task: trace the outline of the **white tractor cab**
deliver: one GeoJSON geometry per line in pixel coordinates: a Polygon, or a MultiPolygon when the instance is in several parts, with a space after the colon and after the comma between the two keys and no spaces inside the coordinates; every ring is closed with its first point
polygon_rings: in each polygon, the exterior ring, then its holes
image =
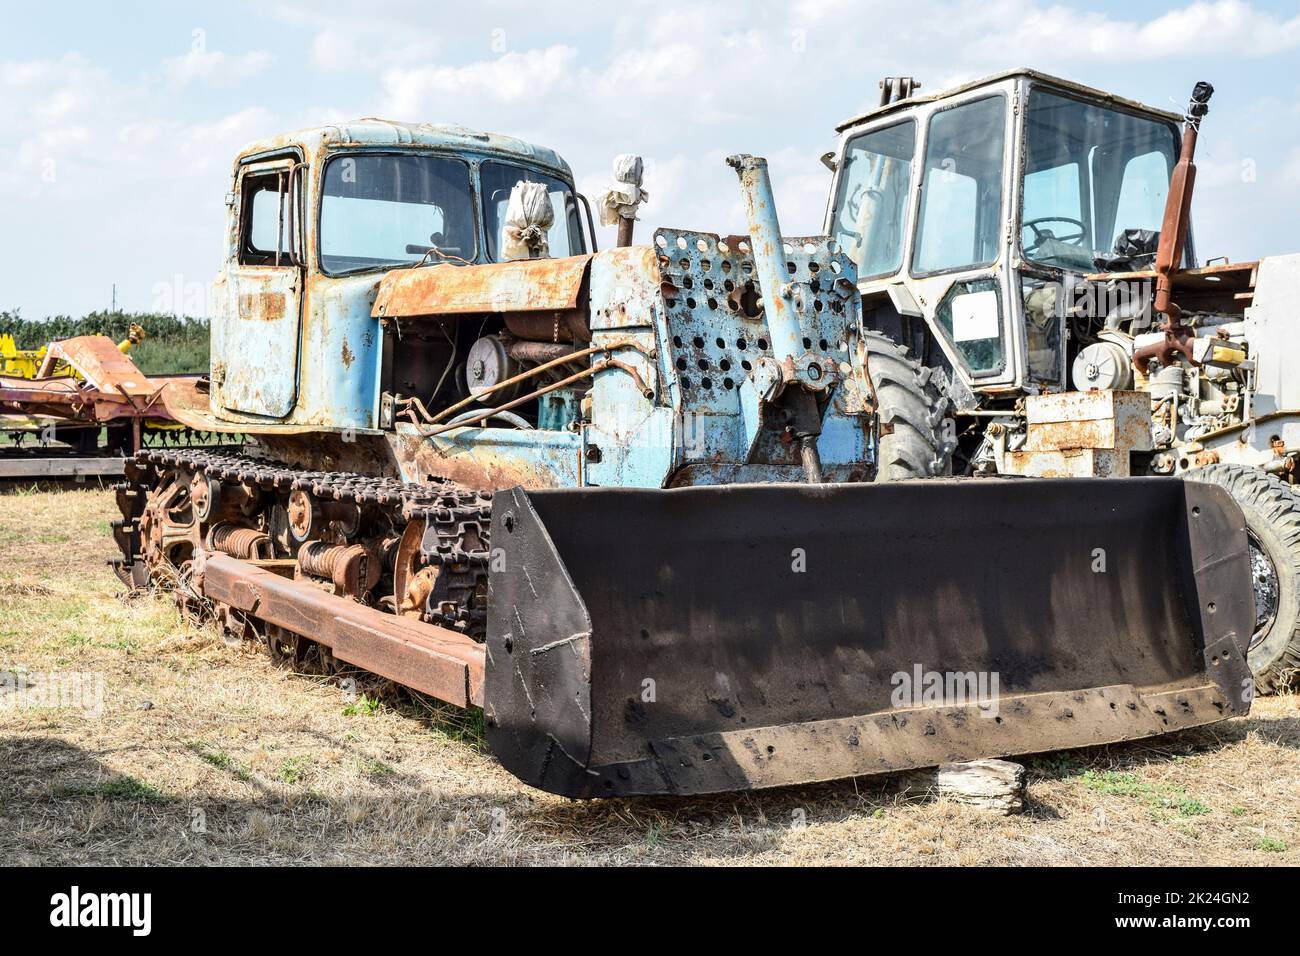
{"type": "Polygon", "coordinates": [[[882,452],[889,466],[888,423],[916,446],[940,448],[940,459],[915,469],[896,453],[895,477],[940,473],[1075,476],[1183,475],[1227,487],[1246,512],[1256,570],[1257,627],[1250,660],[1265,689],[1300,667],[1300,375],[1285,366],[1286,348],[1300,300],[1300,255],[1198,267],[1190,229],[1195,144],[1213,87],[1198,83],[1185,116],[1020,68],[923,97],[910,77],[883,80],[880,105],[840,125],[839,151],[822,159],[835,172],[824,229],[857,264],[865,325],[892,339],[901,358],[914,357],[941,398],[918,416],[916,409],[893,409],[881,393],[882,452]]]}

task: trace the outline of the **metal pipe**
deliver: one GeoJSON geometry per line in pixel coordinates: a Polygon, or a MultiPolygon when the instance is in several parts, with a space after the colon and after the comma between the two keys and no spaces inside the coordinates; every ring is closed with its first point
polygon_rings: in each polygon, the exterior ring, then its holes
{"type": "Polygon", "coordinates": [[[772,188],[765,158],[744,154],[730,156],[726,162],[738,172],[748,221],[755,274],[759,281],[774,357],[783,370],[803,351],[800,325],[789,298],[789,278],[772,188]]]}
{"type": "Polygon", "coordinates": [[[1194,159],[1201,120],[1208,111],[1208,103],[1214,88],[1206,82],[1198,82],[1193,91],[1187,112],[1180,157],[1172,173],[1161,230],[1156,259],[1156,285],[1154,307],[1155,311],[1168,317],[1171,324],[1177,325],[1181,310],[1172,302],[1173,276],[1180,266],[1190,223],[1190,209],[1196,174],[1194,159]]]}
{"type": "Polygon", "coordinates": [[[1193,91],[1185,118],[1184,134],[1179,159],[1172,173],[1160,234],[1155,263],[1156,276],[1153,310],[1164,317],[1161,326],[1164,336],[1163,340],[1135,349],[1131,363],[1142,374],[1148,374],[1147,363],[1154,358],[1164,366],[1170,364],[1176,354],[1180,354],[1192,365],[1199,365],[1194,356],[1191,344],[1194,332],[1182,323],[1180,307],[1172,300],[1175,276],[1181,266],[1185,244],[1190,225],[1190,210],[1196,174],[1194,159],[1201,119],[1208,111],[1208,103],[1214,88],[1206,82],[1198,82],[1193,91]]]}
{"type": "Polygon", "coordinates": [[[822,469],[815,436],[805,436],[799,439],[799,447],[801,460],[807,480],[811,483],[817,484],[823,481],[822,469]]]}
{"type": "Polygon", "coordinates": [[[626,367],[621,363],[617,363],[613,360],[606,360],[549,385],[497,407],[474,412],[464,417],[460,416],[453,422],[440,424],[431,424],[426,428],[420,428],[417,424],[417,430],[421,437],[433,437],[447,431],[477,424],[518,406],[569,385],[579,380],[593,376],[599,372],[611,367],[626,367]]]}
{"type": "Polygon", "coordinates": [[[790,419],[789,429],[796,441],[807,481],[820,484],[823,477],[816,441],[821,431],[820,411],[815,396],[795,380],[795,360],[804,353],[801,324],[791,301],[792,289],[766,159],[745,154],[729,156],[727,162],[738,172],[749,225],[751,254],[754,262],[754,271],[760,285],[771,346],[787,387],[779,397],[790,419]]]}
{"type": "Polygon", "coordinates": [[[618,221],[617,246],[621,248],[625,248],[633,245],[633,239],[635,219],[630,217],[620,216],[618,221]]]}
{"type": "Polygon", "coordinates": [[[534,377],[551,368],[600,352],[608,352],[619,348],[630,347],[642,350],[637,343],[628,340],[601,346],[594,346],[568,354],[537,366],[488,387],[476,395],[469,396],[430,417],[429,424],[435,424],[444,420],[452,414],[467,406],[481,401],[488,395],[501,389],[534,377]]]}

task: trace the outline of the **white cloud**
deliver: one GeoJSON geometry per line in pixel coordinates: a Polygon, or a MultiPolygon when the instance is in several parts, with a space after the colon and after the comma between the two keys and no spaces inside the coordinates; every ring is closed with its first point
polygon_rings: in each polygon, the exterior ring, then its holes
{"type": "Polygon", "coordinates": [[[1219,0],[1219,2],[1196,2],[1185,8],[1171,11],[1143,27],[1138,38],[1139,50],[1147,45],[1153,54],[1173,56],[1194,52],[1230,53],[1245,56],[1265,56],[1300,48],[1300,14],[1283,21],[1270,14],[1254,10],[1251,4],[1235,0],[1219,0]]]}
{"type": "Polygon", "coordinates": [[[0,308],[25,305],[27,314],[74,313],[105,304],[113,283],[127,308],[148,309],[153,286],[181,274],[186,284],[206,285],[218,266],[225,210],[222,204],[235,151],[250,140],[275,132],[282,123],[268,108],[253,105],[211,115],[187,111],[178,115],[154,84],[120,80],[103,67],[77,54],[57,58],[0,62],[0,120],[11,133],[0,170],[0,207],[23,228],[0,232],[0,260],[27,264],[8,275],[0,296],[0,308]],[[44,268],[43,260],[26,258],[34,249],[55,265],[66,259],[54,250],[96,250],[94,254],[77,253],[78,283],[69,287],[44,268]]]}
{"type": "MultiPolygon", "coordinates": [[[[948,59],[972,61],[998,69],[1036,63],[1053,65],[1096,59],[1142,61],[1203,54],[1257,58],[1300,49],[1300,14],[1282,18],[1243,0],[1194,0],[1150,17],[1114,17],[1090,8],[1087,3],[1048,3],[1036,0],[914,0],[893,20],[887,13],[872,24],[887,41],[881,52],[891,60],[900,48],[916,52],[942,44],[948,59]]],[[[800,0],[792,7],[791,22],[805,27],[825,45],[845,56],[852,44],[863,44],[863,32],[850,26],[862,14],[855,0],[800,0]]],[[[1153,4],[1132,5],[1145,13],[1153,4]]]]}
{"type": "Polygon", "coordinates": [[[975,49],[984,56],[1004,60],[1011,50],[1016,57],[1057,62],[1093,58],[1145,60],[1211,54],[1219,56],[1262,57],[1300,48],[1300,14],[1284,21],[1241,0],[1199,0],[1148,20],[1117,19],[1097,12],[1079,11],[1063,5],[1042,6],[1037,0],[1006,0],[986,6],[976,23],[953,24],[981,37],[975,49]]]}
{"type": "Polygon", "coordinates": [[[541,49],[531,49],[521,53],[512,51],[494,59],[477,61],[461,66],[434,65],[422,67],[389,69],[382,77],[390,111],[393,115],[407,118],[420,116],[454,101],[481,98],[506,103],[518,103],[526,99],[540,104],[573,75],[578,52],[576,48],[565,45],[554,45],[541,49]]]}
{"type": "Polygon", "coordinates": [[[335,29],[324,29],[317,33],[312,42],[312,62],[318,68],[326,71],[351,69],[360,65],[359,51],[353,35],[350,31],[335,29]]]}
{"type": "Polygon", "coordinates": [[[183,56],[171,58],[164,61],[164,71],[172,82],[181,85],[196,81],[229,84],[248,78],[262,71],[272,62],[272,55],[265,51],[252,51],[243,54],[229,55],[222,51],[211,51],[196,47],[183,56]]]}
{"type": "MultiPolygon", "coordinates": [[[[729,152],[749,151],[769,157],[783,227],[796,235],[819,230],[830,178],[816,157],[834,144],[833,124],[875,104],[881,75],[914,74],[928,93],[995,71],[1025,64],[1178,110],[1193,79],[1204,76],[1220,87],[1203,135],[1196,214],[1201,247],[1241,257],[1293,246],[1284,214],[1300,184],[1300,134],[1295,133],[1300,17],[1283,5],[1241,0],[1180,0],[1124,6],[1075,0],[911,0],[906,4],[862,4],[860,0],[759,0],[741,13],[721,0],[624,0],[618,7],[578,5],[544,9],[509,0],[458,8],[454,17],[432,10],[426,0],[275,0],[254,8],[214,12],[193,39],[197,51],[160,62],[144,73],[112,37],[97,38],[80,53],[0,63],[0,123],[11,132],[0,171],[0,206],[54,246],[74,232],[83,245],[112,250],[146,242],[152,254],[97,257],[96,288],[110,272],[122,291],[144,275],[144,287],[177,271],[210,275],[219,262],[229,165],[235,151],[251,138],[364,115],[463,123],[555,147],[569,160],[588,194],[607,186],[612,155],[640,151],[652,199],[642,212],[641,238],[658,224],[723,232],[744,228],[735,174],[723,162],[729,152]],[[255,38],[255,52],[207,51],[210,36],[255,38]],[[1243,155],[1258,160],[1259,183],[1242,182],[1243,155]]],[[[37,260],[5,285],[53,302],[66,298],[37,260]]],[[[0,259],[16,263],[37,242],[0,235],[0,259]]]]}
{"type": "Polygon", "coordinates": [[[1291,150],[1286,160],[1282,176],[1283,182],[1294,189],[1300,187],[1300,147],[1296,147],[1291,150]]]}
{"type": "Polygon", "coordinates": [[[262,106],[250,106],[212,121],[182,126],[173,131],[175,152],[183,159],[190,174],[209,169],[219,170],[223,175],[228,172],[237,151],[252,141],[278,132],[275,114],[262,106]]]}
{"type": "Polygon", "coordinates": [[[81,55],[73,53],[57,59],[0,62],[0,119],[8,128],[21,130],[32,123],[47,124],[59,122],[86,112],[108,79],[107,74],[81,55]]]}
{"type": "Polygon", "coordinates": [[[372,20],[365,22],[339,22],[319,30],[312,41],[312,65],[322,72],[331,73],[376,71],[396,65],[407,65],[429,60],[435,56],[439,46],[436,39],[408,33],[395,34],[393,26],[383,21],[377,23],[372,20]]]}

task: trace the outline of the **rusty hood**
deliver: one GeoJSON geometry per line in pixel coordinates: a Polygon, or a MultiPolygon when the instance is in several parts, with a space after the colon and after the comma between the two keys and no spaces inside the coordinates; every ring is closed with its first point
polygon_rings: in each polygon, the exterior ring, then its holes
{"type": "Polygon", "coordinates": [[[569,257],[513,261],[478,265],[456,266],[446,263],[389,272],[381,281],[372,313],[374,317],[399,317],[466,314],[489,312],[545,312],[568,311],[578,308],[584,296],[584,289],[592,254],[569,257]]]}

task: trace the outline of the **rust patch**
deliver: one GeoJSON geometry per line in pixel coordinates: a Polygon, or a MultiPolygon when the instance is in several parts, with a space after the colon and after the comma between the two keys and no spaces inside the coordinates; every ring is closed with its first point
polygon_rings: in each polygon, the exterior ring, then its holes
{"type": "Polygon", "coordinates": [[[391,271],[381,281],[372,314],[376,317],[399,317],[423,315],[446,315],[495,312],[569,311],[580,307],[591,254],[555,259],[541,259],[466,266],[439,265],[391,271]]]}
{"type": "Polygon", "coordinates": [[[346,340],[342,343],[341,350],[341,359],[345,368],[350,368],[355,358],[354,354],[348,345],[346,340]]]}
{"type": "Polygon", "coordinates": [[[248,318],[266,321],[277,321],[284,318],[286,310],[286,297],[281,293],[266,291],[242,293],[239,296],[239,314],[241,318],[248,318]]]}

